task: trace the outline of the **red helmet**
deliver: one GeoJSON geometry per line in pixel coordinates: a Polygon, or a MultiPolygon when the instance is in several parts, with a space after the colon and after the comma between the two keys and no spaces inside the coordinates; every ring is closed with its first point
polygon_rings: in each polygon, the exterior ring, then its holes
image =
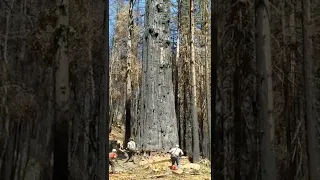
{"type": "Polygon", "coordinates": [[[171,168],[173,170],[177,170],[179,168],[175,165],[172,165],[171,168]]]}

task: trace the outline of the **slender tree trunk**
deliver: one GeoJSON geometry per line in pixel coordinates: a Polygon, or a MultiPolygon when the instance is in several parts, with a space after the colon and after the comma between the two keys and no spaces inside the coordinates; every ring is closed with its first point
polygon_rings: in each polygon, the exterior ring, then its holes
{"type": "Polygon", "coordinates": [[[20,73],[20,76],[16,75],[15,74],[16,78],[17,81],[22,80],[23,80],[22,63],[25,59],[26,51],[26,38],[25,33],[26,29],[27,9],[27,0],[24,0],[23,4],[22,2],[21,5],[21,13],[23,14],[22,19],[22,23],[20,28],[21,34],[21,42],[19,42],[20,47],[20,51],[19,51],[17,60],[15,65],[16,71],[20,73]]]}
{"type": "Polygon", "coordinates": [[[132,44],[133,28],[134,24],[132,12],[133,10],[133,0],[130,0],[129,3],[129,11],[128,30],[128,39],[127,43],[128,53],[127,59],[126,82],[126,100],[125,104],[126,114],[125,133],[125,140],[124,144],[126,145],[131,135],[131,110],[132,93],[131,78],[131,65],[133,54],[132,44]]]}
{"type": "MultiPolygon", "coordinates": [[[[296,124],[297,110],[297,104],[298,104],[296,100],[297,99],[296,88],[295,74],[296,74],[295,70],[296,66],[296,37],[296,27],[295,23],[296,19],[295,15],[296,11],[296,0],[292,0],[291,3],[291,10],[289,18],[289,30],[290,36],[289,43],[290,41],[289,49],[290,49],[289,53],[290,65],[290,71],[291,75],[289,75],[290,81],[291,79],[291,85],[289,89],[291,89],[292,97],[292,103],[290,107],[291,120],[290,125],[290,126],[292,130],[296,128],[297,122],[296,124]]],[[[296,172],[292,178],[293,178],[297,177],[298,173],[296,170],[297,168],[297,154],[293,155],[293,151],[291,149],[291,154],[295,157],[291,158],[289,173],[290,172],[296,172]]],[[[296,146],[297,145],[296,141],[292,143],[292,138],[290,143],[296,146]]],[[[294,131],[291,131],[291,139],[292,137],[294,131]]]]}
{"type": "Polygon", "coordinates": [[[181,135],[181,128],[180,109],[180,103],[178,95],[179,93],[179,79],[178,64],[180,56],[180,42],[181,24],[180,25],[181,17],[181,0],[178,0],[178,18],[177,22],[178,26],[177,31],[177,38],[176,55],[174,61],[174,78],[175,76],[173,83],[174,81],[175,91],[175,105],[176,113],[178,124],[178,128],[179,142],[180,146],[182,145],[182,141],[183,137],[181,135]]]}
{"type": "Polygon", "coordinates": [[[191,71],[191,85],[192,89],[191,98],[191,110],[192,124],[193,144],[193,161],[197,163],[200,159],[199,134],[199,126],[198,121],[197,106],[196,79],[195,62],[195,58],[194,39],[194,0],[190,0],[191,5],[190,8],[190,32],[191,40],[190,38],[191,57],[190,61],[191,71]]]}
{"type": "MultiPolygon", "coordinates": [[[[243,57],[246,56],[241,50],[245,40],[244,32],[242,30],[243,26],[243,22],[241,18],[242,12],[242,8],[241,4],[237,4],[231,8],[232,14],[231,19],[237,23],[237,26],[233,28],[235,47],[234,59],[232,61],[232,70],[230,74],[232,73],[232,82],[233,90],[232,95],[230,92],[230,100],[233,100],[231,107],[233,112],[233,122],[231,122],[234,127],[234,132],[232,145],[233,151],[231,156],[234,156],[234,166],[233,170],[234,172],[233,176],[230,174],[231,177],[237,180],[241,180],[242,161],[243,150],[245,145],[243,141],[243,123],[242,114],[243,114],[241,94],[246,93],[241,90],[241,78],[242,80],[241,67],[242,59],[247,59],[243,57]]],[[[233,3],[238,1],[234,0],[233,3]]]]}
{"type": "MultiPolygon", "coordinates": [[[[212,49],[211,53],[212,61],[212,69],[211,67],[212,75],[212,87],[213,91],[211,91],[212,99],[212,107],[216,107],[212,112],[212,125],[209,119],[209,124],[210,136],[213,132],[213,139],[210,138],[212,145],[210,150],[213,151],[213,156],[211,157],[213,169],[213,178],[221,180],[223,179],[223,172],[224,156],[222,152],[223,146],[224,146],[223,141],[224,134],[223,123],[224,122],[221,118],[221,123],[217,124],[218,115],[216,110],[217,108],[217,90],[219,85],[217,76],[218,66],[220,58],[219,53],[219,30],[218,26],[219,26],[217,15],[218,17],[219,7],[218,0],[213,0],[211,6],[212,18],[211,23],[212,21],[212,30],[211,34],[213,35],[212,42],[212,49]],[[221,139],[220,142],[223,142],[219,144],[219,139],[221,139]],[[216,126],[220,124],[220,127],[216,126]]],[[[220,85],[224,82],[220,81],[220,85]]]]}
{"type": "Polygon", "coordinates": [[[305,96],[305,117],[306,121],[307,141],[308,165],[309,176],[308,179],[313,180],[319,179],[320,175],[319,170],[319,163],[318,132],[317,128],[318,128],[314,101],[315,97],[314,93],[313,84],[314,75],[313,60],[312,56],[313,54],[312,44],[311,21],[311,12],[310,14],[311,6],[311,0],[303,0],[302,3],[303,15],[302,19],[303,31],[303,49],[304,71],[304,78],[305,86],[304,84],[305,96]]]}
{"type": "Polygon", "coordinates": [[[21,148],[20,144],[22,135],[21,132],[21,121],[17,121],[16,124],[15,130],[16,130],[15,134],[15,138],[14,142],[15,142],[13,151],[14,155],[14,159],[12,169],[12,175],[13,173],[12,179],[16,180],[19,176],[19,174],[18,173],[21,160],[21,148]]]}
{"type": "Polygon", "coordinates": [[[57,37],[55,44],[57,48],[55,54],[55,67],[54,80],[55,78],[54,89],[55,100],[54,109],[54,159],[53,176],[53,180],[68,179],[69,172],[68,167],[68,160],[69,156],[68,155],[69,150],[68,146],[69,140],[69,135],[70,107],[70,96],[69,73],[68,44],[69,20],[69,0],[57,0],[56,4],[58,11],[58,18],[55,33],[55,37],[57,37]]]}
{"type": "Polygon", "coordinates": [[[100,117],[99,130],[99,176],[101,180],[107,179],[109,172],[109,158],[107,158],[107,152],[109,149],[109,138],[108,128],[110,119],[109,118],[109,63],[109,46],[108,27],[109,9],[109,5],[108,1],[105,1],[104,6],[104,26],[103,41],[104,39],[103,58],[104,70],[102,74],[103,85],[100,92],[102,93],[100,101],[101,101],[101,105],[102,117],[100,117]]]}
{"type": "Polygon", "coordinates": [[[282,67],[284,74],[284,86],[283,91],[284,101],[284,105],[283,114],[286,121],[286,144],[288,153],[287,154],[286,161],[282,162],[281,166],[285,166],[286,163],[288,165],[283,169],[283,173],[286,173],[287,175],[288,180],[294,179],[294,173],[291,173],[291,165],[292,153],[292,149],[291,140],[292,142],[291,134],[292,130],[291,123],[292,119],[290,116],[290,107],[289,100],[290,102],[289,96],[290,98],[289,89],[289,74],[290,66],[288,69],[288,64],[289,64],[287,56],[287,46],[288,48],[286,35],[287,31],[286,10],[287,4],[285,1],[281,2],[281,11],[282,35],[282,39],[284,46],[282,50],[282,67]]]}
{"type": "Polygon", "coordinates": [[[234,98],[233,96],[234,102],[234,118],[233,122],[235,127],[233,128],[235,129],[234,134],[234,153],[235,159],[234,172],[234,176],[235,180],[241,180],[241,169],[242,162],[241,164],[242,147],[244,146],[243,142],[242,133],[243,126],[242,128],[242,119],[241,115],[242,113],[240,95],[241,95],[240,78],[241,78],[240,73],[240,63],[239,54],[235,59],[235,70],[233,79],[233,83],[234,87],[233,88],[233,92],[234,98]]]}
{"type": "Polygon", "coordinates": [[[15,138],[15,133],[14,129],[16,128],[16,123],[10,123],[9,128],[10,129],[9,132],[10,132],[9,136],[7,149],[5,159],[5,165],[4,176],[4,180],[11,180],[14,176],[14,171],[13,167],[14,163],[14,147],[16,136],[15,138]]]}
{"type": "MultiPolygon", "coordinates": [[[[190,78],[188,74],[189,70],[188,61],[188,53],[185,53],[184,55],[183,70],[183,78],[184,82],[183,85],[183,92],[182,90],[183,98],[183,130],[184,128],[183,137],[184,150],[189,154],[187,154],[188,156],[192,154],[192,144],[191,142],[193,141],[192,136],[192,129],[190,117],[190,107],[188,103],[190,98],[189,93],[190,92],[188,86],[189,88],[189,80],[190,78]]],[[[184,51],[188,52],[187,42],[187,38],[185,35],[185,44],[186,50],[184,51]]]]}
{"type": "Polygon", "coordinates": [[[257,78],[259,106],[259,117],[261,133],[260,149],[261,163],[261,176],[262,180],[277,180],[276,161],[275,151],[274,147],[275,125],[273,115],[273,100],[272,77],[271,52],[270,33],[268,6],[269,3],[268,0],[256,0],[256,46],[257,68],[258,77],[257,78]]]}
{"type": "MultiPolygon", "coordinates": [[[[88,178],[90,173],[89,170],[90,165],[88,164],[89,158],[89,140],[90,142],[89,135],[89,126],[88,124],[92,122],[94,119],[94,113],[93,113],[96,109],[95,103],[96,101],[96,88],[94,78],[94,73],[93,66],[94,64],[92,54],[92,31],[88,31],[87,38],[87,51],[89,64],[88,69],[89,67],[88,83],[88,87],[90,88],[89,92],[86,92],[86,96],[87,100],[84,107],[85,111],[85,118],[86,116],[85,122],[82,123],[83,127],[82,125],[83,132],[80,132],[81,136],[79,137],[79,141],[81,146],[79,147],[80,151],[80,155],[78,158],[80,162],[80,166],[82,171],[83,171],[83,177],[88,178]]],[[[92,29],[92,23],[91,25],[92,20],[90,17],[90,13],[91,11],[89,9],[90,5],[89,1],[86,1],[86,13],[87,19],[91,20],[87,23],[87,25],[88,29],[92,29]]]]}
{"type": "MultiPolygon", "coordinates": [[[[208,0],[205,0],[204,2],[205,12],[204,17],[205,15],[205,26],[204,24],[205,32],[205,73],[205,77],[206,95],[206,101],[207,113],[207,117],[208,127],[206,128],[208,135],[209,140],[208,147],[207,147],[209,151],[208,150],[209,159],[211,160],[211,118],[211,111],[210,92],[211,86],[209,74],[210,71],[209,66],[208,50],[208,46],[209,22],[209,17],[208,19],[209,14],[208,7],[209,5],[208,0]]],[[[217,61],[217,59],[214,60],[217,61]]],[[[214,36],[216,36],[215,34],[214,36]]],[[[217,48],[216,46],[215,48],[217,48]]]]}
{"type": "Polygon", "coordinates": [[[288,180],[294,179],[297,173],[296,168],[296,159],[297,155],[294,151],[294,144],[292,136],[293,136],[296,128],[295,121],[296,117],[295,108],[296,95],[295,90],[295,48],[296,44],[295,35],[296,37],[295,28],[295,4],[297,3],[293,0],[289,3],[283,1],[283,10],[282,8],[283,15],[282,20],[284,25],[283,30],[283,40],[288,48],[284,53],[284,59],[286,59],[284,66],[286,76],[285,79],[285,90],[284,94],[286,99],[285,100],[286,104],[285,105],[285,117],[287,124],[286,130],[287,148],[288,153],[287,157],[287,161],[288,167],[286,172],[288,175],[286,176],[288,180]],[[289,39],[286,39],[287,27],[285,21],[286,17],[285,13],[287,5],[290,7],[289,19],[288,23],[289,27],[288,26],[289,32],[289,39]],[[296,173],[290,173],[294,171],[296,173]]]}
{"type": "MultiPolygon", "coordinates": [[[[8,144],[10,140],[10,120],[8,103],[8,84],[9,86],[8,79],[8,71],[9,67],[8,52],[8,43],[10,27],[10,22],[12,10],[8,10],[6,17],[5,35],[4,38],[3,56],[4,62],[2,62],[2,69],[3,75],[2,84],[4,92],[4,94],[1,99],[2,101],[3,109],[2,113],[3,112],[2,116],[4,120],[3,127],[5,134],[3,147],[0,152],[1,152],[0,163],[0,171],[2,170],[2,166],[8,162],[8,160],[4,163],[4,159],[10,158],[5,156],[8,150],[8,144]]],[[[8,178],[11,174],[10,170],[7,168],[10,168],[9,165],[5,165],[4,175],[4,179],[8,178]]],[[[12,0],[10,5],[10,9],[12,9],[14,5],[15,0],[12,0]]]]}

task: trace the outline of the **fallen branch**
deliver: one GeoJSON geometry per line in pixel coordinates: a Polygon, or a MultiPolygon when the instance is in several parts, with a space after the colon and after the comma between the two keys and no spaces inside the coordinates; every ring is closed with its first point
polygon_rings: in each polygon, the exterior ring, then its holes
{"type": "Polygon", "coordinates": [[[159,175],[154,175],[149,177],[150,179],[155,178],[161,178],[167,176],[169,174],[163,174],[159,175]]]}
{"type": "Polygon", "coordinates": [[[170,161],[172,159],[161,159],[163,160],[158,160],[151,162],[151,164],[155,164],[159,163],[166,162],[170,161]]]}
{"type": "MultiPolygon", "coordinates": [[[[165,159],[159,160],[155,160],[151,162],[151,164],[155,164],[165,162],[171,161],[171,158],[170,157],[165,159]]],[[[186,156],[182,156],[182,157],[179,158],[181,159],[187,159],[187,157],[186,156]]]]}

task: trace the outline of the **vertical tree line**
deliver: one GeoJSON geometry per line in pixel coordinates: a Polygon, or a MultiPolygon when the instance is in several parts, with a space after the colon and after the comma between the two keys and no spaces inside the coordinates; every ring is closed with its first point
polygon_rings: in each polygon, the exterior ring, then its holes
{"type": "Polygon", "coordinates": [[[317,79],[319,66],[313,59],[319,57],[317,52],[319,41],[318,20],[319,3],[313,1],[295,0],[289,1],[257,0],[253,3],[245,1],[217,1],[213,2],[212,36],[214,45],[212,70],[213,105],[215,109],[212,114],[213,132],[214,139],[213,144],[214,158],[212,162],[214,178],[220,179],[316,179],[318,173],[319,163],[318,157],[319,153],[318,130],[319,125],[317,121],[318,115],[317,95],[318,83],[317,79]]]}
{"type": "Polygon", "coordinates": [[[108,102],[108,97],[103,98],[106,88],[103,81],[104,76],[105,60],[101,54],[108,51],[108,46],[104,47],[102,39],[107,33],[102,27],[104,26],[103,15],[105,10],[108,18],[108,1],[104,7],[102,2],[83,1],[79,3],[72,0],[54,1],[32,1],[26,0],[20,1],[0,1],[0,23],[6,25],[0,27],[0,39],[1,68],[0,73],[1,83],[0,92],[1,100],[0,170],[0,179],[61,179],[69,175],[69,179],[99,179],[99,162],[105,161],[100,174],[107,175],[106,152],[107,132],[101,134],[106,138],[100,138],[105,145],[99,143],[99,126],[107,128],[106,121],[107,111],[103,118],[103,112],[108,110],[104,104],[108,102]],[[98,155],[102,155],[100,159],[98,155]]]}

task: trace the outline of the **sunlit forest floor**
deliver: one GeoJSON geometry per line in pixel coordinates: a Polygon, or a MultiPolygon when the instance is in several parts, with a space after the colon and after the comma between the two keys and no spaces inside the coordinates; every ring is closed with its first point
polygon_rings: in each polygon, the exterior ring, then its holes
{"type": "MultiPolygon", "coordinates": [[[[211,179],[211,174],[210,161],[203,159],[197,164],[190,163],[187,157],[182,157],[181,162],[181,169],[174,171],[170,169],[170,154],[166,155],[156,155],[148,158],[148,159],[140,156],[136,158],[136,164],[131,163],[133,162],[124,163],[125,159],[119,159],[116,164],[116,170],[119,174],[110,174],[109,176],[111,180],[134,180],[147,179],[170,180],[207,180],[211,179]]],[[[113,140],[119,140],[123,138],[122,128],[118,127],[114,127],[110,134],[109,138],[113,140]]]]}
{"type": "Polygon", "coordinates": [[[152,162],[140,161],[139,165],[133,165],[131,162],[123,164],[124,160],[122,161],[118,161],[116,168],[116,171],[120,171],[119,174],[110,174],[109,176],[111,180],[130,180],[149,179],[174,180],[172,179],[179,180],[209,180],[211,176],[211,171],[210,166],[205,165],[205,163],[200,163],[200,169],[198,170],[187,167],[190,163],[186,158],[181,161],[182,168],[176,171],[170,170],[170,165],[171,165],[169,161],[162,161],[161,159],[167,159],[169,158],[159,157],[154,156],[152,162]]]}

